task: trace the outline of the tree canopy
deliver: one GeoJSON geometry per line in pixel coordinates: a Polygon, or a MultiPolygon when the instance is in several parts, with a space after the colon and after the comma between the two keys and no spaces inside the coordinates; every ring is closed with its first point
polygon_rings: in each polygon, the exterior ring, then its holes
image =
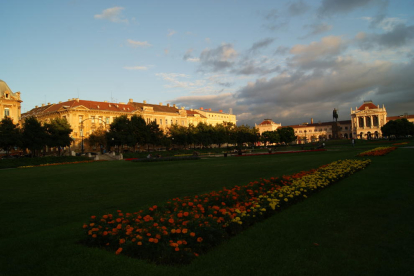
{"type": "Polygon", "coordinates": [[[402,119],[393,120],[388,122],[383,126],[381,127],[382,135],[385,136],[390,136],[394,135],[397,137],[404,137],[408,135],[414,135],[414,124],[410,122],[405,118],[400,118],[402,119]]]}

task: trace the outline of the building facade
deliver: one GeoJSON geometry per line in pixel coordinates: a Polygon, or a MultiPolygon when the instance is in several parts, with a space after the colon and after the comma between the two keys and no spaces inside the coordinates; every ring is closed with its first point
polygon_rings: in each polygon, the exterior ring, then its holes
{"type": "MultiPolygon", "coordinates": [[[[326,122],[318,123],[313,123],[313,119],[311,119],[311,123],[305,123],[297,125],[290,125],[294,130],[295,134],[297,137],[297,143],[303,143],[319,141],[326,139],[377,139],[382,137],[381,128],[383,126],[389,121],[404,118],[411,122],[414,122],[414,115],[404,114],[406,115],[388,117],[384,106],[375,105],[372,101],[365,101],[359,108],[351,109],[351,120],[326,122]]],[[[261,134],[265,131],[273,130],[282,126],[273,123],[270,119],[265,119],[262,123],[256,126],[261,134]]]]}
{"type": "Polygon", "coordinates": [[[113,122],[115,118],[120,116],[125,115],[129,118],[135,115],[140,116],[148,123],[155,122],[163,132],[168,132],[169,127],[176,124],[188,127],[191,124],[196,125],[200,123],[213,124],[230,122],[236,124],[236,116],[231,114],[223,113],[222,111],[216,112],[213,111],[203,112],[203,110],[187,110],[183,107],[179,108],[175,105],[165,104],[150,104],[145,101],[141,103],[135,102],[131,99],[126,103],[111,103],[106,101],[102,102],[81,100],[76,98],[64,102],[60,102],[56,104],[44,104],[38,106],[26,113],[22,114],[22,120],[29,117],[35,117],[41,122],[48,122],[55,118],[65,118],[68,122],[73,130],[72,137],[77,145],[82,138],[86,138],[97,129],[109,129],[109,125],[113,122]],[[214,117],[208,116],[215,113],[214,117]]]}
{"type": "Polygon", "coordinates": [[[4,81],[0,80],[0,120],[1,120],[6,117],[7,117],[11,118],[14,124],[18,124],[20,122],[21,118],[21,103],[22,101],[20,97],[20,92],[17,92],[13,93],[11,89],[9,87],[4,81]]]}

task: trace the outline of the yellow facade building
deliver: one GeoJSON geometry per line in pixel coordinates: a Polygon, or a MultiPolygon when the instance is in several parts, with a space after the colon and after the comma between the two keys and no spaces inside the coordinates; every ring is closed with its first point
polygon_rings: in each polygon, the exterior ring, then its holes
{"type": "Polygon", "coordinates": [[[108,129],[110,124],[114,121],[115,118],[124,115],[130,118],[134,115],[141,116],[147,123],[154,122],[166,133],[171,125],[180,125],[188,127],[191,124],[196,125],[202,122],[208,124],[213,124],[229,122],[236,124],[236,116],[220,111],[216,112],[212,111],[196,110],[187,110],[183,107],[179,108],[175,105],[165,104],[150,104],[145,101],[141,103],[135,102],[131,99],[126,103],[111,103],[106,101],[102,102],[82,100],[75,98],[64,102],[60,102],[56,104],[43,104],[23,114],[22,119],[34,116],[41,122],[47,122],[55,118],[65,118],[71,126],[73,130],[72,137],[75,141],[75,144],[79,144],[82,138],[86,138],[92,133],[99,128],[108,129]],[[214,114],[214,117],[209,115],[214,114]]]}
{"type": "Polygon", "coordinates": [[[22,101],[20,97],[20,92],[17,92],[13,93],[11,89],[9,87],[4,81],[0,80],[0,120],[1,120],[6,117],[7,117],[11,118],[14,124],[18,124],[20,122],[21,116],[21,103],[22,101]]]}

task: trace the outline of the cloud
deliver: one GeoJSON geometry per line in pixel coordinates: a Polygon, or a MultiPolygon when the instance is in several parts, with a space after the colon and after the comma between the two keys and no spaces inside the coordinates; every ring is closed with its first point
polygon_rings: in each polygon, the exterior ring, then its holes
{"type": "Polygon", "coordinates": [[[204,49],[200,55],[200,60],[202,68],[201,70],[210,70],[214,72],[226,69],[232,67],[238,54],[236,50],[234,49],[232,44],[223,43],[223,44],[214,49],[204,49]]]}
{"type": "Polygon", "coordinates": [[[380,6],[381,7],[385,6],[387,2],[382,0],[323,0],[318,10],[318,14],[321,16],[328,16],[339,13],[347,13],[359,8],[361,8],[372,4],[376,4],[380,6]]]}
{"type": "Polygon", "coordinates": [[[270,45],[274,40],[274,38],[265,38],[257,42],[253,43],[252,47],[248,50],[251,52],[254,52],[261,48],[264,48],[270,45]]]}
{"type": "Polygon", "coordinates": [[[94,18],[97,19],[107,20],[116,23],[128,23],[128,19],[124,19],[121,13],[124,8],[122,7],[113,7],[105,10],[100,14],[98,14],[94,15],[94,18]]]}
{"type": "Polygon", "coordinates": [[[146,41],[136,41],[129,39],[127,41],[130,46],[135,47],[149,47],[153,45],[150,44],[146,41]]]}
{"type": "Polygon", "coordinates": [[[300,0],[299,1],[295,1],[288,5],[288,11],[291,16],[296,16],[301,15],[307,12],[310,8],[311,7],[304,2],[305,1],[300,0]]]}
{"type": "Polygon", "coordinates": [[[174,35],[175,33],[176,35],[176,31],[171,29],[167,31],[169,32],[168,33],[167,36],[170,37],[174,35]]]}
{"type": "Polygon", "coordinates": [[[228,112],[230,108],[236,109],[234,94],[230,93],[224,93],[216,95],[194,95],[179,97],[170,101],[180,106],[186,106],[188,110],[189,108],[198,109],[201,107],[205,108],[211,108],[215,111],[222,110],[225,112],[228,112]]]}
{"type": "Polygon", "coordinates": [[[169,88],[189,88],[193,89],[205,85],[205,80],[185,81],[180,80],[183,78],[187,79],[191,77],[190,76],[185,74],[173,73],[157,73],[156,76],[158,76],[170,83],[166,85],[164,85],[164,87],[169,88]]]}
{"type": "Polygon", "coordinates": [[[373,28],[380,28],[388,32],[393,30],[397,25],[406,23],[405,22],[405,20],[395,17],[386,17],[385,14],[380,14],[374,17],[363,17],[362,19],[367,21],[370,22],[370,27],[373,28]]]}
{"type": "Polygon", "coordinates": [[[333,26],[326,23],[314,23],[316,24],[312,24],[304,25],[304,29],[310,29],[310,32],[302,38],[306,38],[311,36],[320,34],[331,30],[333,26]]]}
{"type": "Polygon", "coordinates": [[[275,52],[275,54],[280,55],[286,55],[289,51],[290,48],[285,46],[278,46],[278,47],[275,52]]]}
{"type": "Polygon", "coordinates": [[[148,67],[146,66],[126,66],[122,68],[125,68],[123,69],[130,70],[148,70],[148,67]]]}
{"type": "Polygon", "coordinates": [[[347,43],[339,36],[328,36],[322,38],[320,42],[312,42],[308,45],[301,45],[299,44],[294,46],[290,49],[290,53],[294,55],[293,57],[288,60],[292,66],[299,66],[305,68],[310,66],[314,66],[315,62],[323,62],[330,61],[338,55],[347,47],[347,43]]]}
{"type": "Polygon", "coordinates": [[[356,41],[362,49],[371,49],[375,47],[384,48],[396,48],[401,47],[407,45],[410,41],[414,39],[414,26],[408,26],[404,24],[397,24],[391,31],[380,34],[369,34],[361,32],[356,35],[356,41]]]}

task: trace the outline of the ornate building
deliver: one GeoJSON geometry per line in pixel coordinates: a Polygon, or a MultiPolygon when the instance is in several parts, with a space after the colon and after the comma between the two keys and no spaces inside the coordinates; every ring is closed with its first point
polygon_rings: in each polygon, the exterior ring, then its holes
{"type": "Polygon", "coordinates": [[[14,124],[18,124],[21,118],[21,103],[22,101],[20,97],[20,92],[17,92],[13,93],[12,91],[4,81],[0,80],[0,120],[1,120],[5,117],[10,117],[13,121],[14,124]]]}
{"type": "Polygon", "coordinates": [[[381,136],[381,127],[387,123],[387,113],[385,107],[380,108],[379,106],[374,105],[372,101],[364,101],[364,104],[354,110],[351,109],[352,133],[354,138],[365,139],[363,138],[369,139],[373,138],[376,139],[381,136]]]}
{"type": "Polygon", "coordinates": [[[258,125],[256,123],[255,126],[258,130],[260,135],[264,132],[269,131],[274,131],[278,129],[278,128],[282,126],[281,124],[274,123],[272,119],[263,119],[265,120],[258,125]]]}
{"type": "Polygon", "coordinates": [[[28,112],[21,115],[23,119],[33,116],[42,122],[47,122],[54,118],[65,118],[71,126],[73,130],[72,136],[77,144],[82,138],[86,138],[97,129],[101,128],[108,129],[110,124],[119,116],[126,115],[130,118],[134,115],[142,116],[147,123],[154,122],[166,133],[169,127],[174,124],[185,126],[189,127],[189,124],[197,125],[201,122],[214,125],[218,123],[230,122],[236,124],[236,116],[221,111],[215,112],[210,109],[206,112],[202,110],[185,110],[184,107],[179,108],[175,105],[165,104],[150,104],[145,101],[142,103],[135,102],[131,99],[126,103],[111,103],[106,101],[102,102],[81,100],[76,98],[64,102],[60,102],[56,104],[50,104],[38,106],[28,112]]]}
{"type": "MultiPolygon", "coordinates": [[[[303,143],[312,142],[327,139],[337,138],[342,139],[376,139],[382,137],[381,128],[383,126],[389,121],[404,118],[411,122],[414,122],[414,115],[406,115],[387,117],[387,113],[385,107],[375,106],[372,101],[365,101],[362,105],[354,110],[351,107],[351,120],[345,120],[345,121],[313,123],[313,119],[311,119],[311,123],[305,123],[298,125],[290,125],[294,130],[297,137],[297,143],[303,143]]],[[[262,132],[270,130],[277,129],[277,124],[273,123],[270,119],[265,119],[262,123],[256,126],[261,134],[262,132]]]]}

